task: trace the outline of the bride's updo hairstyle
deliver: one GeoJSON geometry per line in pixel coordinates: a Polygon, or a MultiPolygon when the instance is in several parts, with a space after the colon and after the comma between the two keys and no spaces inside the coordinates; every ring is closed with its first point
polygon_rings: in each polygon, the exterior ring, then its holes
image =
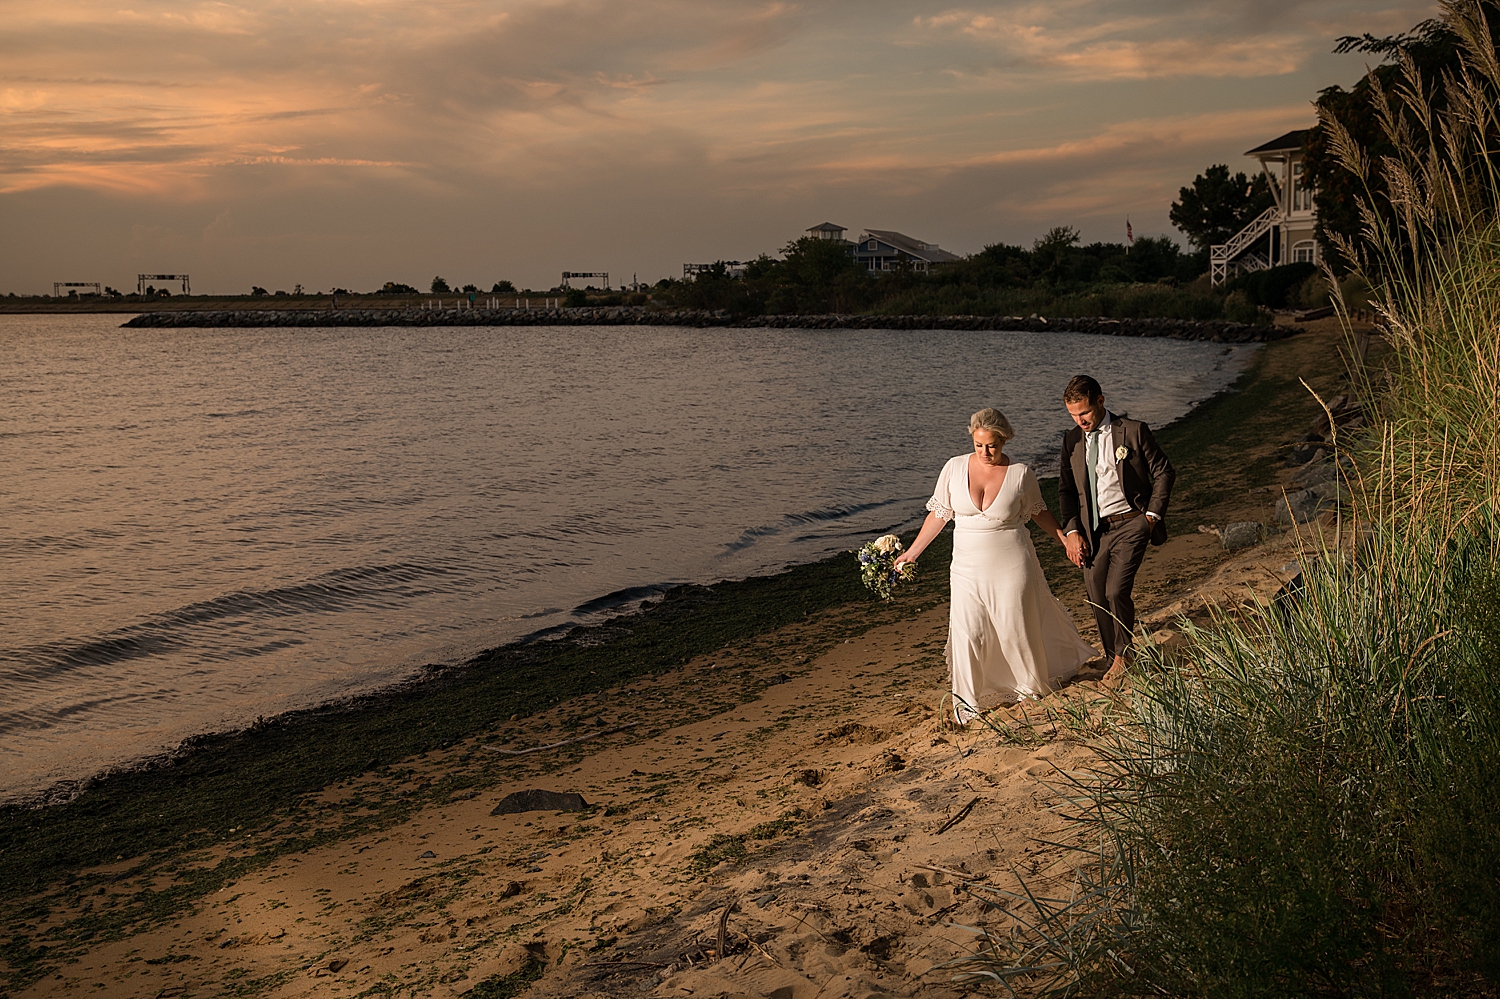
{"type": "Polygon", "coordinates": [[[993,434],[1002,446],[1014,438],[1015,434],[1011,424],[1003,413],[993,408],[985,408],[974,413],[970,418],[968,426],[968,432],[971,436],[978,431],[984,430],[993,434]]]}

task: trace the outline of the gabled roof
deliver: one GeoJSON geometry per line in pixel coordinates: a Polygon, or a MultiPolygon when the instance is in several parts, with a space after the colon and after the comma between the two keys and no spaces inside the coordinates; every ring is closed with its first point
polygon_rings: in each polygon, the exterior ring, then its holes
{"type": "Polygon", "coordinates": [[[1293,151],[1300,150],[1303,146],[1310,129],[1299,129],[1287,133],[1248,151],[1243,155],[1252,156],[1267,153],[1293,151]]]}
{"type": "Polygon", "coordinates": [[[825,222],[804,231],[811,232],[834,232],[841,233],[846,231],[847,227],[837,225],[830,222],[825,222]]]}
{"type": "Polygon", "coordinates": [[[932,263],[951,262],[961,260],[959,256],[940,249],[934,244],[928,244],[895,231],[866,229],[867,236],[876,238],[895,247],[905,253],[932,263]]]}

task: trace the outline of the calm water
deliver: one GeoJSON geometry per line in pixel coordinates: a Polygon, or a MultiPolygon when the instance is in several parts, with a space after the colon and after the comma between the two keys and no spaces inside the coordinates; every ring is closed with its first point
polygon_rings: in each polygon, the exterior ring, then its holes
{"type": "Polygon", "coordinates": [[[183,738],[390,683],[424,663],[447,662],[524,635],[609,613],[661,584],[738,577],[817,558],[917,518],[942,461],[968,448],[966,414],[988,403],[1006,410],[1019,434],[1010,451],[1025,461],[1050,456],[1067,421],[1058,396],[1068,376],[1084,368],[1101,377],[1112,404],[1159,426],[1228,383],[1248,359],[1248,348],[1067,334],[842,332],[652,328],[119,330],[120,317],[0,317],[0,797],[27,793],[175,746],[183,738]]]}

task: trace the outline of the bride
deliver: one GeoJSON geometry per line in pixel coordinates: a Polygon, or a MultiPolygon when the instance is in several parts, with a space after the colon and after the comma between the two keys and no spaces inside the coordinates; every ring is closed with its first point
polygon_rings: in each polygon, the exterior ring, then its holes
{"type": "Polygon", "coordinates": [[[946,653],[951,672],[955,717],[960,725],[993,704],[1049,693],[1054,681],[1065,679],[1099,654],[1082,641],[1068,612],[1049,590],[1026,525],[1031,519],[1061,544],[1065,543],[1061,526],[1043,502],[1035,475],[1026,464],[1010,460],[1002,450],[1015,434],[1005,415],[990,407],[972,415],[969,424],[974,453],[954,457],[944,465],[927,508],[929,514],[912,546],[898,557],[897,563],[914,562],[950,520],[955,522],[951,577],[950,627],[946,653]]]}

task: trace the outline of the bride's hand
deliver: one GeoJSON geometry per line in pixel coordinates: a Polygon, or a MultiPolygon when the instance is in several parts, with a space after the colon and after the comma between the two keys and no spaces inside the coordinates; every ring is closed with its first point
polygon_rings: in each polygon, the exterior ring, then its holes
{"type": "Polygon", "coordinates": [[[903,551],[894,561],[893,566],[898,566],[904,563],[911,563],[915,564],[917,560],[916,556],[909,551],[903,551]]]}

